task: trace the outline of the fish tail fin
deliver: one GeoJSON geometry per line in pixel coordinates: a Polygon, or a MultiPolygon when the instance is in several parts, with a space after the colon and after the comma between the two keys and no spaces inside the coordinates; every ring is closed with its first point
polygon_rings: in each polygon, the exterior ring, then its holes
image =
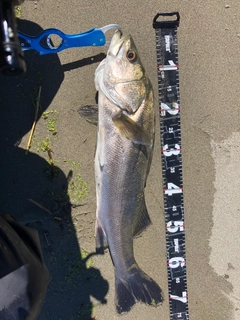
{"type": "Polygon", "coordinates": [[[130,311],[130,310],[137,301],[154,306],[156,306],[162,302],[163,298],[162,299],[161,289],[155,281],[146,274],[138,267],[134,266],[128,273],[126,277],[118,277],[116,273],[115,277],[116,297],[116,307],[118,314],[122,313],[130,311]]]}

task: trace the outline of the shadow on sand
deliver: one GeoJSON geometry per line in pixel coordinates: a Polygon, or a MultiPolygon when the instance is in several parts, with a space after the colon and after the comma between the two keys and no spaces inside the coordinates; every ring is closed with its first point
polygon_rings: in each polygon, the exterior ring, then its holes
{"type": "MultiPolygon", "coordinates": [[[[91,295],[101,303],[106,303],[105,296],[108,291],[108,282],[102,278],[100,271],[91,265],[91,253],[88,257],[81,248],[77,238],[71,215],[71,205],[67,196],[68,180],[64,173],[58,167],[50,168],[58,171],[58,175],[53,181],[46,173],[49,168],[49,163],[38,155],[30,152],[26,155],[24,149],[18,147],[22,137],[30,131],[34,117],[33,101],[36,97],[36,91],[41,84],[43,88],[41,98],[41,112],[45,111],[48,107],[56,94],[64,78],[64,71],[90,64],[103,59],[103,54],[61,66],[58,56],[53,54],[40,57],[35,51],[24,52],[27,65],[27,73],[17,77],[0,76],[0,104],[1,108],[0,129],[0,174],[1,178],[0,193],[0,212],[11,214],[20,222],[38,230],[45,262],[52,276],[47,295],[38,320],[82,319],[87,320],[92,319],[92,304],[90,300],[91,295]],[[29,198],[52,210],[53,215],[42,210],[29,201],[29,198]],[[65,194],[65,202],[61,203],[51,194],[65,194]]],[[[37,25],[29,21],[20,20],[17,27],[20,31],[30,35],[37,35],[42,29],[37,25]]]]}

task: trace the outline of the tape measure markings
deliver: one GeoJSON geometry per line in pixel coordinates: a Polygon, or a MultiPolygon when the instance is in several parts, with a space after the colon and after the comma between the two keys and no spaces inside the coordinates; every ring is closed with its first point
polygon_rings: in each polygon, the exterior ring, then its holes
{"type": "Polygon", "coordinates": [[[189,320],[186,269],[185,237],[183,193],[182,170],[181,130],[180,119],[180,106],[178,54],[177,39],[177,29],[179,25],[180,16],[178,12],[170,13],[158,13],[153,20],[153,27],[156,33],[156,45],[159,95],[160,132],[162,163],[164,207],[165,212],[166,234],[167,262],[169,300],[170,320],[189,320]],[[177,15],[177,19],[169,21],[158,21],[158,17],[171,16],[177,15]]]}

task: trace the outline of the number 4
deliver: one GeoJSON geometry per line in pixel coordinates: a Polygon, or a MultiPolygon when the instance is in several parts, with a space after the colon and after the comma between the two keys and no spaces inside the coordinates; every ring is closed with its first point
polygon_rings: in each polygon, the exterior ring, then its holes
{"type": "Polygon", "coordinates": [[[180,188],[176,185],[172,183],[167,183],[167,189],[165,189],[165,194],[166,194],[170,196],[174,194],[181,193],[182,193],[182,188],[180,188]]]}
{"type": "Polygon", "coordinates": [[[182,297],[181,297],[174,295],[170,295],[170,300],[177,300],[182,302],[185,303],[187,302],[187,292],[185,291],[183,292],[182,293],[182,297]]]}

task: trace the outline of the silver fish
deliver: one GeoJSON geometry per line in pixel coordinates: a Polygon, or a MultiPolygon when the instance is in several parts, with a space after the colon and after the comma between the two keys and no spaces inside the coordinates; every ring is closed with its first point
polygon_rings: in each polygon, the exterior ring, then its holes
{"type": "Polygon", "coordinates": [[[96,236],[96,252],[101,252],[108,246],[115,269],[116,308],[118,313],[128,312],[137,300],[144,303],[155,305],[159,304],[162,300],[161,290],[157,283],[140,269],[134,257],[133,238],[138,235],[151,223],[145,203],[144,190],[151,162],[154,142],[154,131],[155,123],[153,101],[153,90],[140,59],[131,35],[122,36],[121,32],[117,31],[113,37],[106,57],[97,68],[95,74],[95,87],[99,91],[98,102],[98,129],[97,146],[95,158],[95,170],[97,203],[95,232],[96,236]]]}

